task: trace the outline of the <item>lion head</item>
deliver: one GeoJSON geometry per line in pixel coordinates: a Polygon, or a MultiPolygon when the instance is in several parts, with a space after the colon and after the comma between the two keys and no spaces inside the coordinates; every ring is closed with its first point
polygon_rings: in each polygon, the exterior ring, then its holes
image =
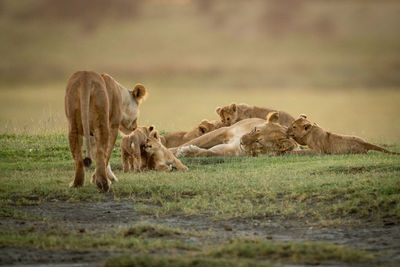
{"type": "Polygon", "coordinates": [[[211,121],[204,119],[195,127],[184,135],[184,139],[189,140],[191,140],[203,135],[216,129],[220,127],[219,122],[220,121],[211,121]]]}
{"type": "Polygon", "coordinates": [[[271,112],[267,115],[267,119],[265,124],[260,126],[256,126],[251,132],[242,136],[240,142],[240,146],[247,154],[255,156],[261,154],[279,155],[287,151],[293,150],[296,146],[296,143],[287,136],[287,127],[283,126],[278,123],[279,116],[279,112],[271,112]]]}
{"type": "Polygon", "coordinates": [[[146,140],[144,147],[145,151],[151,154],[154,153],[162,147],[160,136],[158,131],[156,130],[152,130],[154,131],[151,131],[147,139],[146,140]]]}
{"type": "Polygon", "coordinates": [[[229,126],[237,122],[238,120],[238,109],[236,104],[230,104],[232,105],[221,107],[217,107],[216,112],[221,118],[221,120],[224,126],[229,126]]]}
{"type": "Polygon", "coordinates": [[[305,136],[309,133],[313,126],[312,122],[308,120],[306,115],[302,114],[301,114],[298,119],[292,122],[291,126],[289,127],[287,132],[288,136],[292,137],[293,139],[301,145],[306,145],[305,140],[305,136]]]}

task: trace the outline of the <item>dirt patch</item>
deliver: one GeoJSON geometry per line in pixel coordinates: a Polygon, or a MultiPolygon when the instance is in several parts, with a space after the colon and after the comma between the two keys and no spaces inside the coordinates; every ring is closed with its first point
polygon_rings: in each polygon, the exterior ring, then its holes
{"type": "MultiPolygon", "coordinates": [[[[232,239],[243,238],[255,238],[273,241],[315,241],[330,242],[368,251],[378,255],[378,263],[391,264],[400,262],[400,226],[397,221],[386,221],[377,223],[367,222],[351,226],[340,226],[322,227],[317,224],[311,224],[303,219],[298,220],[279,217],[256,219],[236,219],[221,221],[205,216],[180,216],[158,217],[135,212],[135,202],[125,201],[118,202],[112,201],[106,202],[84,203],[50,202],[34,206],[26,206],[18,207],[18,210],[35,218],[28,220],[1,218],[0,225],[0,231],[24,229],[33,227],[37,230],[48,230],[55,225],[77,232],[86,230],[107,231],[111,228],[128,226],[137,223],[162,224],[191,231],[196,231],[208,234],[191,237],[187,242],[199,245],[206,243],[211,244],[221,244],[232,239]]],[[[60,264],[67,263],[92,264],[100,263],[110,256],[116,256],[121,252],[91,251],[49,251],[29,248],[1,247],[0,252],[0,264],[26,264],[47,263],[60,264]]]]}

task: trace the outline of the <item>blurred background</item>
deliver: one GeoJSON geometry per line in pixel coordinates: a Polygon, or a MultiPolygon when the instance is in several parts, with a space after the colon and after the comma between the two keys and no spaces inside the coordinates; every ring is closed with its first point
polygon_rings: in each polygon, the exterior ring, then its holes
{"type": "Polygon", "coordinates": [[[153,124],[163,131],[188,130],[203,119],[217,119],[215,107],[236,102],[271,107],[286,111],[296,117],[302,112],[326,129],[338,132],[357,135],[379,142],[400,142],[400,0],[326,0],[269,0],[96,0],[87,1],[75,0],[0,0],[0,132],[37,134],[46,133],[66,133],[67,128],[63,103],[66,81],[72,73],[78,70],[91,70],[108,73],[129,89],[139,81],[147,87],[150,96],[141,106],[140,124],[153,124]]]}

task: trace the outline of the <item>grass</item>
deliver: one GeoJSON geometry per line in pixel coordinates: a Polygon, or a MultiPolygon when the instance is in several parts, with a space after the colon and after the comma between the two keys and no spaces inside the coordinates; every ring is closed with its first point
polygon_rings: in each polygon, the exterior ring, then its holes
{"type": "Polygon", "coordinates": [[[347,2],[293,1],[290,7],[276,2],[255,1],[250,5],[245,1],[211,1],[211,9],[202,9],[199,1],[143,1],[138,10],[120,20],[106,16],[90,29],[81,25],[77,19],[58,19],[51,8],[40,15],[29,12],[35,5],[6,0],[1,3],[0,22],[0,48],[4,51],[0,65],[0,229],[0,246],[5,249],[12,247],[33,248],[55,251],[109,251],[128,254],[107,260],[104,266],[259,266],[287,264],[352,263],[375,262],[370,253],[328,243],[290,242],[271,242],[263,240],[239,240],[231,241],[213,232],[195,233],[183,227],[173,228],[159,224],[135,224],[113,229],[106,226],[81,232],[74,226],[60,220],[25,213],[26,208],[39,203],[125,201],[134,203],[132,214],[161,219],[183,217],[207,218],[214,227],[225,220],[259,221],[266,224],[269,219],[288,220],[325,227],[350,227],[360,223],[379,224],[398,222],[400,218],[400,158],[371,151],[368,155],[213,158],[182,159],[191,170],[187,172],[124,174],[121,167],[118,142],[112,156],[111,164],[120,181],[106,194],[99,194],[95,186],[88,182],[93,169],[86,172],[87,178],[84,187],[77,189],[67,188],[74,175],[74,165],[66,137],[67,125],[64,113],[64,92],[66,80],[75,70],[88,69],[109,73],[129,89],[137,82],[145,83],[150,95],[141,106],[140,125],[153,125],[165,132],[190,129],[202,119],[217,119],[215,107],[236,102],[278,108],[296,116],[303,113],[326,129],[336,132],[359,136],[400,152],[399,89],[399,4],[395,1],[353,1],[347,2]]]}
{"type": "MultiPolygon", "coordinates": [[[[111,191],[106,194],[98,193],[96,187],[87,180],[84,187],[76,189],[67,188],[74,174],[72,159],[65,134],[52,135],[1,134],[0,139],[0,216],[6,223],[0,226],[0,245],[5,248],[13,247],[55,251],[85,251],[90,252],[107,251],[113,255],[127,255],[110,257],[103,266],[132,266],[136,265],[157,266],[271,266],[287,263],[300,264],[375,262],[374,255],[363,251],[335,245],[331,243],[299,242],[272,242],[259,239],[233,241],[227,244],[220,234],[212,231],[195,232],[183,227],[174,227],[157,224],[135,224],[114,228],[90,227],[86,230],[52,218],[30,215],[24,212],[24,207],[45,202],[69,202],[128,201],[134,203],[132,213],[156,218],[160,217],[193,216],[197,218],[208,218],[213,222],[239,219],[249,221],[255,220],[265,224],[269,217],[281,220],[294,220],[301,223],[310,223],[317,227],[350,227],[366,221],[370,224],[380,224],[389,218],[390,222],[400,220],[400,157],[371,151],[368,155],[303,156],[212,158],[185,158],[181,160],[190,168],[187,172],[162,173],[151,171],[135,174],[122,172],[118,146],[119,138],[110,164],[121,182],[112,185],[111,191]],[[8,221],[14,222],[23,221],[23,225],[6,226],[8,221]]],[[[392,145],[389,149],[400,152],[400,145],[392,145]]],[[[88,178],[93,169],[86,172],[88,178]]]]}
{"type": "Polygon", "coordinates": [[[199,255],[188,257],[177,256],[173,257],[169,256],[150,256],[146,255],[122,256],[109,259],[105,262],[104,266],[198,266],[274,266],[278,263],[307,264],[318,264],[332,262],[352,263],[363,262],[375,258],[372,254],[362,251],[348,248],[327,243],[293,243],[289,242],[279,243],[272,243],[267,241],[251,240],[237,240],[229,244],[225,244],[199,255]]]}
{"type": "MultiPolygon", "coordinates": [[[[380,219],[387,216],[400,218],[400,210],[399,157],[375,152],[364,155],[309,156],[302,156],[218,158],[182,159],[191,171],[185,172],[160,173],[152,171],[138,174],[122,173],[118,148],[112,154],[112,166],[121,181],[113,185],[110,194],[97,194],[97,189],[86,180],[86,185],[78,189],[70,189],[67,185],[72,178],[74,165],[67,144],[67,138],[63,135],[55,135],[43,137],[34,137],[23,135],[0,135],[0,142],[2,149],[0,153],[1,186],[0,191],[2,203],[31,204],[54,200],[69,201],[99,201],[111,198],[118,200],[131,200],[137,202],[136,209],[142,212],[160,216],[169,215],[204,215],[226,219],[238,217],[245,218],[272,216],[294,216],[302,218],[308,217],[318,221],[345,216],[380,219]]],[[[391,146],[392,150],[399,151],[400,146],[391,146]]],[[[5,214],[12,214],[9,209],[5,214]]]]}
{"type": "Polygon", "coordinates": [[[31,247],[48,250],[97,250],[120,251],[128,250],[143,251],[171,250],[175,249],[186,250],[198,250],[181,240],[167,238],[181,233],[174,228],[155,225],[147,228],[147,229],[140,225],[138,226],[133,226],[127,229],[112,230],[102,234],[98,231],[86,232],[88,231],[69,231],[59,227],[44,231],[30,227],[17,231],[0,232],[0,245],[5,246],[31,247]],[[144,234],[152,231],[153,235],[144,234]],[[136,234],[131,234],[133,231],[137,231],[136,234]],[[156,238],[154,237],[164,237],[164,239],[156,238]]]}

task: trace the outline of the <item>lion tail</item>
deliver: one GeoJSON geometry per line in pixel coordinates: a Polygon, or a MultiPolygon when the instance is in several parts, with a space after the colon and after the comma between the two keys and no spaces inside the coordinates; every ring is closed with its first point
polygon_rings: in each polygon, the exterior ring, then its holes
{"type": "Polygon", "coordinates": [[[400,153],[396,152],[393,152],[379,146],[366,142],[365,143],[366,147],[368,150],[372,150],[379,151],[385,153],[396,155],[400,155],[400,153]]]}
{"type": "Polygon", "coordinates": [[[80,90],[80,95],[81,103],[80,101],[81,109],[81,115],[82,119],[83,131],[85,139],[86,147],[86,156],[83,161],[84,166],[86,167],[90,167],[92,162],[91,158],[90,157],[91,153],[90,140],[90,136],[89,115],[90,100],[91,86],[92,86],[91,81],[86,73],[85,78],[85,79],[82,90],[80,90]]]}

